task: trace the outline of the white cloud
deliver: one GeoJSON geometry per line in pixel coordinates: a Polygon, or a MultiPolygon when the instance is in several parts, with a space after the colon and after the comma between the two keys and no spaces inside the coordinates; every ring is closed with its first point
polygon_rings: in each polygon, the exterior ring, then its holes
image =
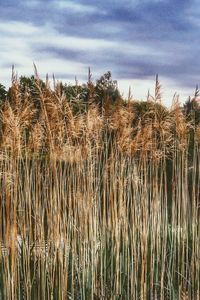
{"type": "Polygon", "coordinates": [[[60,9],[61,10],[65,9],[75,13],[93,13],[98,11],[96,7],[94,6],[89,5],[85,5],[72,1],[63,1],[59,0],[61,1],[53,1],[52,4],[56,9],[60,9]]]}
{"type": "Polygon", "coordinates": [[[72,60],[68,60],[53,56],[53,54],[47,52],[42,52],[36,47],[50,47],[48,46],[64,47],[67,49],[75,49],[79,48],[90,50],[95,48],[95,42],[100,48],[107,44],[102,41],[97,41],[87,40],[85,44],[83,39],[67,37],[57,34],[57,32],[50,28],[48,24],[42,27],[33,26],[33,25],[21,22],[13,22],[1,23],[0,21],[0,55],[1,59],[0,64],[0,82],[1,82],[8,87],[10,83],[11,73],[11,65],[17,65],[17,71],[19,75],[25,75],[30,76],[33,72],[33,62],[37,65],[38,71],[41,76],[44,77],[46,73],[65,76],[67,79],[70,75],[73,79],[74,75],[80,76],[87,71],[88,66],[83,63],[79,63],[72,60]]]}
{"type": "MultiPolygon", "coordinates": [[[[90,66],[94,72],[94,79],[97,78],[108,70],[116,71],[121,61],[112,61],[106,65],[103,61],[105,54],[108,62],[110,57],[112,57],[113,49],[118,50],[124,55],[130,58],[131,55],[140,55],[140,57],[149,57],[149,53],[153,53],[150,57],[164,58],[165,52],[160,48],[155,52],[151,46],[147,46],[143,44],[128,42],[121,44],[117,41],[107,40],[95,38],[83,38],[66,35],[59,33],[49,24],[42,26],[35,26],[31,23],[17,22],[0,22],[0,82],[8,87],[11,76],[11,64],[17,65],[17,70],[20,75],[25,75],[30,76],[33,72],[33,62],[35,62],[39,73],[43,78],[47,72],[51,75],[53,72],[57,78],[61,76],[63,80],[68,80],[71,76],[72,80],[76,75],[79,80],[87,75],[88,63],[84,61],[84,56],[80,63],[69,58],[67,59],[62,58],[48,50],[48,48],[54,48],[75,51],[83,50],[88,58],[92,57],[90,66]],[[100,61],[96,61],[96,53],[100,54],[100,61]],[[44,51],[40,51],[43,47],[44,51]]],[[[124,80],[115,77],[118,81],[120,89],[126,97],[130,85],[133,85],[133,93],[136,98],[145,99],[149,88],[153,92],[154,82],[154,78],[142,80],[136,80],[132,78],[124,80]]],[[[188,94],[186,89],[173,87],[177,83],[164,79],[161,84],[165,87],[164,95],[169,104],[175,91],[179,92],[185,95],[188,94]],[[169,98],[166,91],[172,91],[169,98]]],[[[126,67],[123,69],[126,71],[126,67]]]]}
{"type": "Polygon", "coordinates": [[[25,35],[29,36],[37,32],[38,29],[30,23],[26,23],[17,21],[11,21],[9,22],[0,22],[0,31],[1,35],[11,36],[12,35],[17,35],[15,34],[21,35],[19,36],[25,35]]]}

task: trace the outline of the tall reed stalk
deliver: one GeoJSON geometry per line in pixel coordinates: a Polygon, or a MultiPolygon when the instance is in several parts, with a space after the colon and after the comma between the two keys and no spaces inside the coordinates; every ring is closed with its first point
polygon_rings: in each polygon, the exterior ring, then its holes
{"type": "Polygon", "coordinates": [[[117,107],[105,115],[91,102],[86,111],[81,114],[73,114],[72,108],[65,97],[47,87],[43,89],[38,84],[38,98],[41,102],[41,111],[36,111],[35,105],[20,95],[17,80],[12,87],[15,103],[6,103],[1,112],[0,179],[0,240],[1,244],[0,259],[0,299],[137,299],[200,299],[200,230],[199,226],[200,158],[198,130],[190,127],[184,119],[180,106],[176,105],[172,110],[158,110],[157,103],[152,103],[149,110],[142,119],[137,119],[134,109],[131,105],[117,107]],[[195,134],[191,145],[190,136],[191,130],[195,134]]]}

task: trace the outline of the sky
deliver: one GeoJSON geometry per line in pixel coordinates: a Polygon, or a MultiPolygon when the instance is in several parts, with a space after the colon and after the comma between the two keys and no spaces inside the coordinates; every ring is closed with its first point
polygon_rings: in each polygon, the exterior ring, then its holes
{"type": "Polygon", "coordinates": [[[200,0],[194,0],[72,0],[16,0],[0,0],[0,83],[8,87],[10,83],[12,65],[14,65],[16,72],[20,75],[30,76],[34,73],[33,62],[36,64],[39,74],[43,79],[48,72],[50,79],[53,73],[57,79],[73,85],[75,76],[80,83],[87,81],[88,66],[90,67],[94,81],[107,71],[111,71],[113,79],[118,81],[119,89],[126,98],[130,85],[134,99],[145,99],[150,88],[150,94],[154,95],[155,75],[158,74],[162,87],[163,104],[169,105],[175,92],[179,94],[182,102],[186,100],[188,96],[193,94],[196,84],[200,83],[199,73],[200,67],[200,61],[199,57],[200,49],[199,37],[200,33],[200,0]]]}

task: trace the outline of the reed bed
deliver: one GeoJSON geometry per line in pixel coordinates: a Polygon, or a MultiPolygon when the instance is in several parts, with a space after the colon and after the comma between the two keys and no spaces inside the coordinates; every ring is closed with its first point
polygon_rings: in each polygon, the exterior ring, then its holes
{"type": "Polygon", "coordinates": [[[12,97],[1,106],[0,119],[1,134],[0,147],[0,244],[0,299],[137,299],[164,299],[191,299],[196,300],[200,299],[200,232],[199,224],[200,208],[200,127],[191,119],[187,121],[179,103],[175,100],[171,109],[164,108],[156,97],[147,102],[148,110],[139,115],[132,101],[108,105],[107,99],[101,108],[90,99],[81,113],[73,113],[73,106],[60,91],[58,83],[52,91],[48,84],[42,87],[37,77],[35,99],[28,92],[20,93],[18,79],[13,80],[10,92],[12,97]]]}

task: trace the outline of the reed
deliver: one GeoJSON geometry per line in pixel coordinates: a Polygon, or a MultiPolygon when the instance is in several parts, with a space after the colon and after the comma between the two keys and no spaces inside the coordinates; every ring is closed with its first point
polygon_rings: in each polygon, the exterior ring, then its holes
{"type": "Polygon", "coordinates": [[[199,218],[200,206],[199,202],[200,188],[200,145],[199,128],[185,118],[180,105],[176,100],[170,110],[160,104],[159,82],[156,82],[156,98],[147,101],[145,110],[140,113],[137,101],[132,101],[114,104],[109,108],[105,98],[105,106],[100,107],[91,99],[80,113],[74,112],[73,105],[60,90],[59,82],[52,91],[47,81],[45,86],[41,86],[39,78],[35,81],[36,96],[34,100],[29,92],[20,92],[18,79],[14,78],[11,89],[12,100],[8,101],[1,107],[0,118],[1,135],[0,144],[0,240],[1,244],[0,259],[0,299],[155,299],[192,299],[196,300],[200,298],[200,237],[199,218]]]}

